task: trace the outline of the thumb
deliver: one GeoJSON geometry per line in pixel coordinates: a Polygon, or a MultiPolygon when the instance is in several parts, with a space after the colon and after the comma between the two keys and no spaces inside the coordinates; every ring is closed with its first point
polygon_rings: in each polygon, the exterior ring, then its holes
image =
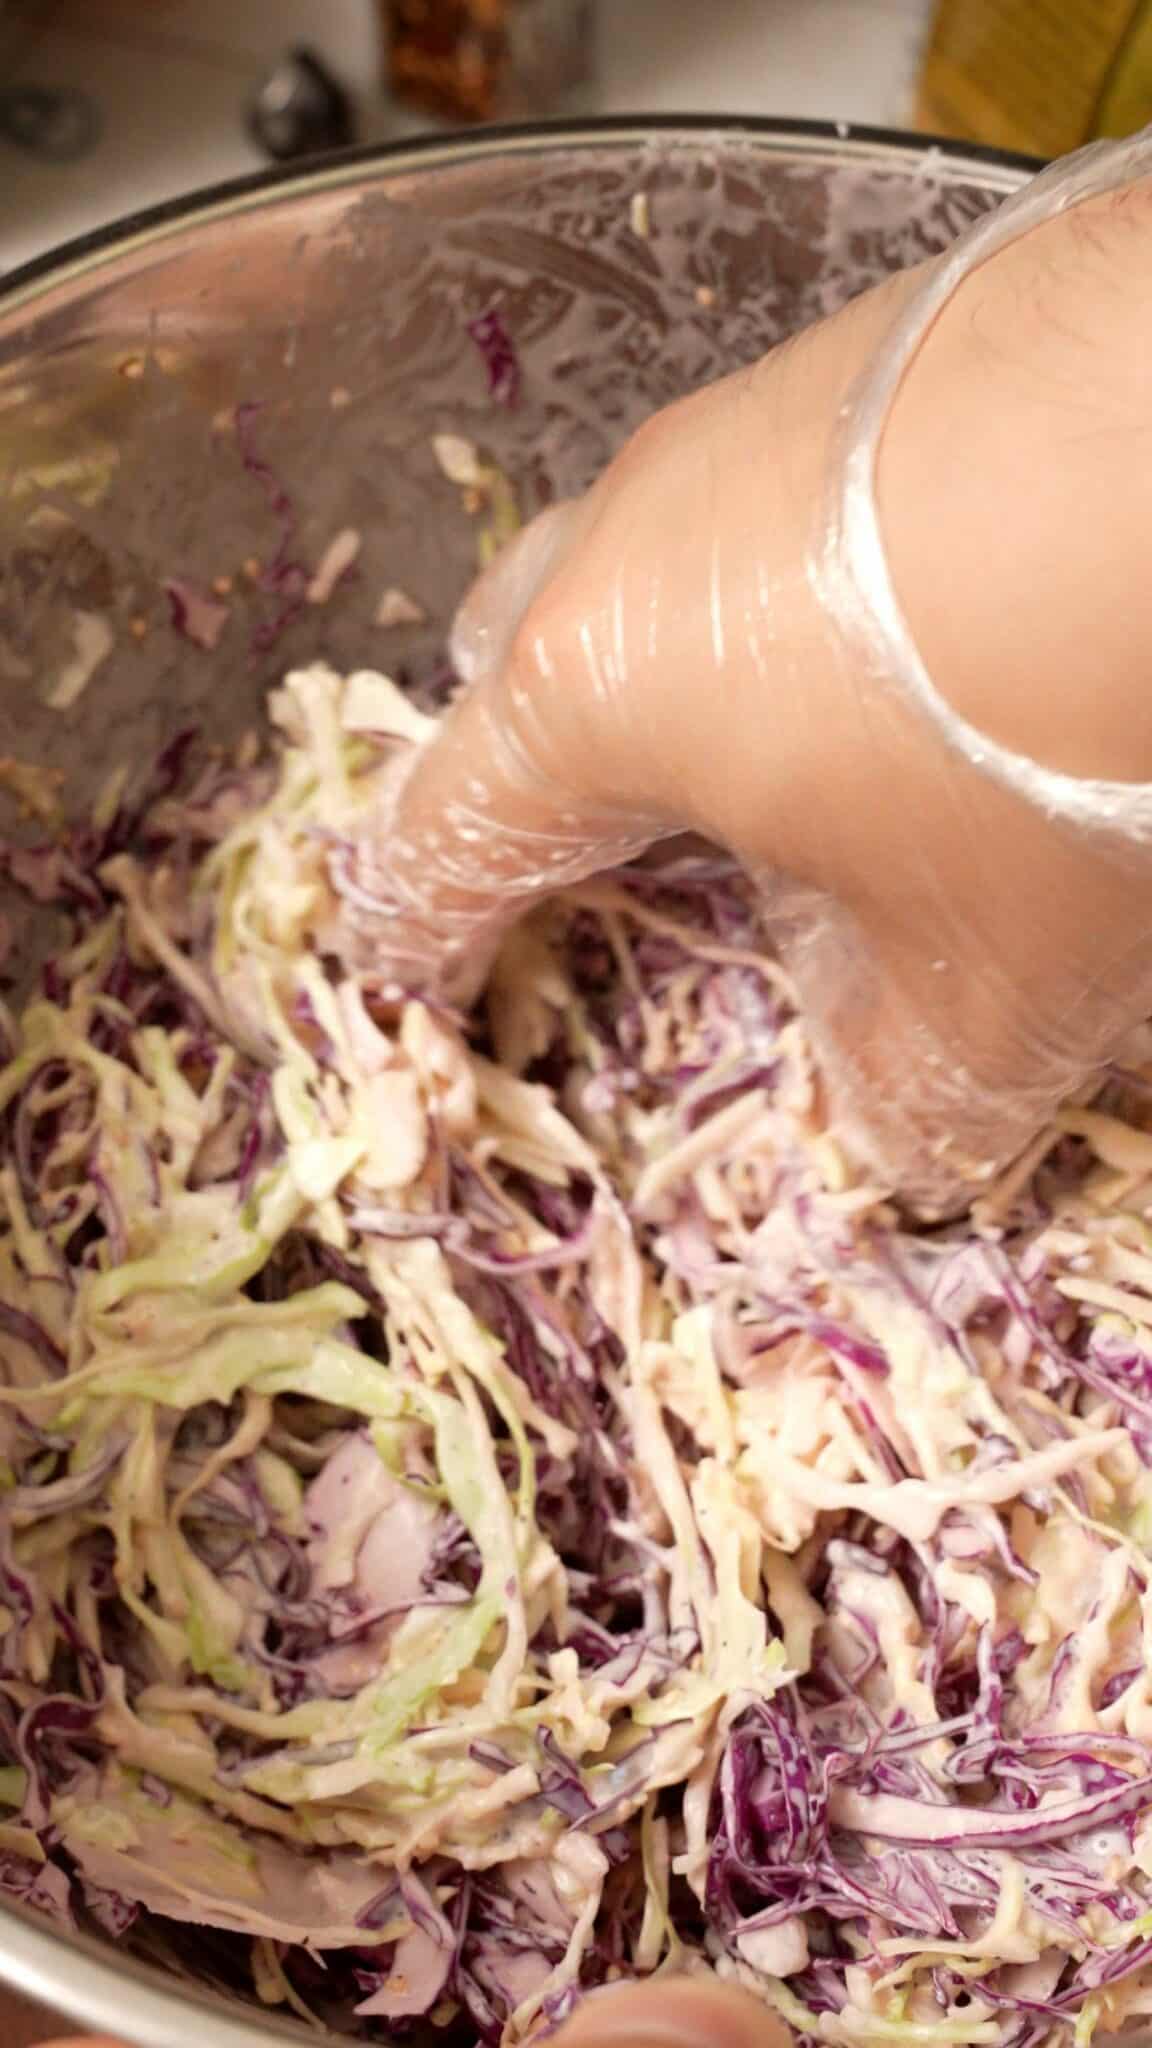
{"type": "Polygon", "coordinates": [[[792,2038],[782,2021],[747,1992],[722,1984],[714,1978],[665,1977],[647,1982],[615,1986],[589,1994],[557,2036],[557,2048],[788,2048],[792,2038]]]}

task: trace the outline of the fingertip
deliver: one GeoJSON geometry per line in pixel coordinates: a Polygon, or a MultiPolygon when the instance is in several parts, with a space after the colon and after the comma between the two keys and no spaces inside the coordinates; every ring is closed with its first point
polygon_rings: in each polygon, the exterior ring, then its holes
{"type": "Polygon", "coordinates": [[[790,2048],[791,2037],[782,2020],[748,1992],[715,1979],[667,1976],[641,1983],[615,1985],[589,1994],[558,2033],[559,2048],[790,2048]]]}

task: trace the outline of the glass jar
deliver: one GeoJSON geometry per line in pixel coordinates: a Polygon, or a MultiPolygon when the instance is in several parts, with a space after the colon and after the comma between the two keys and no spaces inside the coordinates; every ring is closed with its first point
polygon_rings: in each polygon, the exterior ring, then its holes
{"type": "Polygon", "coordinates": [[[543,117],[555,111],[567,93],[588,81],[592,62],[592,0],[385,0],[390,82],[393,98],[409,109],[455,123],[543,117]]]}

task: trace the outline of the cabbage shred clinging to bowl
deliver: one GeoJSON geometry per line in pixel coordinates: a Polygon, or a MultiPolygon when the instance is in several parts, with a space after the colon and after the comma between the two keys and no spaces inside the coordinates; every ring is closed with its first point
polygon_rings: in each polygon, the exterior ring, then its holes
{"type": "Polygon", "coordinates": [[[1082,2044],[1152,2010],[1152,1237],[1152,1046],[1046,1134],[1031,1171],[995,1188],[967,1222],[918,1236],[849,1171],[824,1129],[805,1035],[739,874],[719,855],[688,855],[568,891],[510,939],[472,1021],[340,964],[341,921],[360,885],[353,849],[387,758],[431,729],[384,678],[308,670],[272,697],[273,751],[221,758],[186,737],[164,755],[139,803],[114,800],[51,846],[6,852],[11,877],[70,923],[36,998],[8,1026],[0,1200],[0,1890],[76,1926],[95,1924],[276,2005],[386,2038],[419,2021],[459,2040],[516,2041],[558,2020],[589,1986],[660,1970],[714,1971],[750,1985],[804,2036],[829,2043],[1082,2044]]]}

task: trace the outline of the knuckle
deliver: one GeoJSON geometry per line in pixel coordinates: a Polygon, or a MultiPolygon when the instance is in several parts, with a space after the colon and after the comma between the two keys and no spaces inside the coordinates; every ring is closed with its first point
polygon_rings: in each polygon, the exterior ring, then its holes
{"type": "Polygon", "coordinates": [[[574,630],[571,604],[551,584],[533,599],[513,631],[500,680],[497,711],[509,743],[517,749],[526,765],[555,780],[574,764],[562,730],[564,701],[578,690],[573,671],[578,645],[578,630],[574,630]]]}
{"type": "Polygon", "coordinates": [[[703,394],[691,394],[666,406],[649,416],[635,428],[610,466],[608,477],[619,481],[629,478],[633,472],[662,465],[679,451],[693,410],[699,408],[703,394]]]}
{"type": "Polygon", "coordinates": [[[502,680],[500,716],[505,720],[507,744],[517,753],[525,769],[583,809],[604,805],[636,805],[654,771],[651,759],[634,745],[639,696],[604,635],[604,612],[588,601],[597,593],[578,562],[566,568],[563,579],[542,592],[516,628],[502,680]]]}

